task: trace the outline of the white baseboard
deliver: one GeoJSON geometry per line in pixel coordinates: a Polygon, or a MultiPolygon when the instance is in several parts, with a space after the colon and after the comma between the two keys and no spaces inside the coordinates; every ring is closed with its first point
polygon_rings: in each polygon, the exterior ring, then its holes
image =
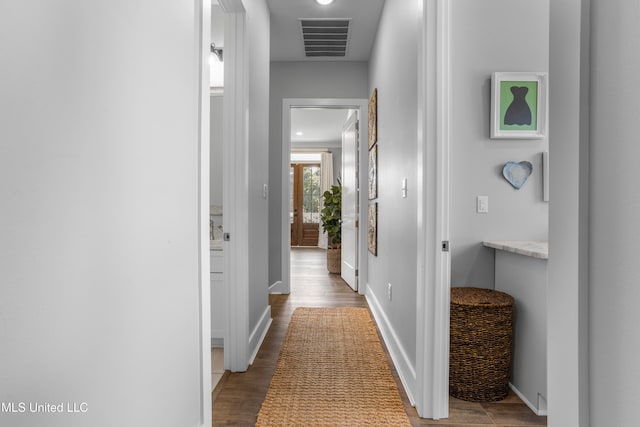
{"type": "Polygon", "coordinates": [[[271,307],[268,305],[260,319],[258,323],[250,335],[249,340],[249,348],[251,356],[249,360],[249,365],[253,364],[255,358],[272,322],[271,315],[271,307]]]}
{"type": "Polygon", "coordinates": [[[534,405],[511,383],[509,383],[509,386],[514,393],[538,416],[546,416],[548,415],[546,407],[546,401],[544,401],[544,405],[539,405],[540,409],[534,405]]]}
{"type": "Polygon", "coordinates": [[[224,348],[224,339],[222,338],[216,338],[212,337],[211,340],[211,348],[224,348]]]}
{"type": "Polygon", "coordinates": [[[414,397],[416,389],[417,377],[415,369],[412,365],[408,356],[388,318],[382,309],[381,305],[368,284],[366,285],[366,297],[372,313],[380,331],[387,348],[412,406],[416,406],[414,397]]]}
{"type": "Polygon", "coordinates": [[[268,292],[271,294],[284,294],[283,283],[282,281],[277,281],[268,287],[268,292]]]}

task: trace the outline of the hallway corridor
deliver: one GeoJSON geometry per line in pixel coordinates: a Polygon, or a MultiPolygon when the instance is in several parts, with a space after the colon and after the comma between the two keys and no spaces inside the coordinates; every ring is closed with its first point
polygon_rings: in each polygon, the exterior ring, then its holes
{"type": "Polygon", "coordinates": [[[326,269],[326,256],[324,250],[312,248],[291,248],[291,295],[270,295],[273,322],[254,362],[246,373],[226,373],[212,394],[213,425],[253,426],[272,377],[287,328],[293,311],[298,307],[368,307],[365,298],[352,291],[338,276],[329,274],[326,269]]]}
{"type": "MultiPolygon", "coordinates": [[[[270,295],[273,322],[254,362],[246,373],[234,373],[226,372],[212,393],[212,414],[213,426],[253,426],[275,369],[282,343],[293,311],[298,307],[368,307],[365,298],[352,290],[336,275],[329,274],[326,269],[325,250],[310,248],[291,248],[291,295],[270,295]]],[[[392,374],[396,381],[411,423],[415,426],[435,425],[453,427],[492,426],[546,426],[546,417],[536,417],[516,396],[511,395],[502,402],[486,404],[467,402],[451,398],[449,419],[438,421],[420,419],[415,410],[410,404],[389,358],[388,360],[392,374]]]]}

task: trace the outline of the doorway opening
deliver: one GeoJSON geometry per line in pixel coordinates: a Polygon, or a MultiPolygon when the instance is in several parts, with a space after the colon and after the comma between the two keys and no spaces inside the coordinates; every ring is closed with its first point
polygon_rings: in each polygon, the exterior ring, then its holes
{"type": "MultiPolygon", "coordinates": [[[[315,247],[326,248],[321,224],[319,220],[319,212],[322,208],[321,194],[333,185],[343,184],[344,175],[343,131],[350,117],[367,117],[368,99],[283,99],[282,195],[282,247],[281,262],[282,280],[270,288],[270,292],[275,294],[282,293],[287,294],[291,292],[291,247],[315,247]],[[317,226],[305,225],[302,220],[302,232],[299,222],[294,226],[296,216],[304,216],[304,176],[305,166],[296,166],[300,169],[302,190],[298,189],[295,184],[296,167],[291,165],[303,163],[294,159],[302,154],[321,153],[324,160],[320,162],[320,169],[331,169],[333,178],[321,184],[319,191],[309,188],[307,206],[310,211],[317,210],[317,226]],[[326,135],[329,127],[327,117],[332,117],[333,134],[326,135]],[[318,228],[317,244],[315,241],[310,228],[318,228]],[[302,201],[295,199],[296,190],[302,193],[302,201]],[[317,131],[323,132],[321,136],[313,133],[317,131]],[[295,205],[296,200],[299,204],[297,213],[295,205]],[[325,116],[325,120],[319,120],[319,116],[325,116]]],[[[348,172],[354,175],[350,185],[354,185],[352,196],[357,203],[353,209],[351,222],[353,245],[350,245],[353,261],[349,264],[355,275],[366,284],[366,277],[362,277],[362,273],[366,273],[366,233],[357,228],[360,218],[366,215],[366,200],[357,187],[357,182],[366,182],[366,168],[359,168],[348,172]],[[364,247],[365,255],[361,254],[364,247]]],[[[366,150],[356,151],[353,155],[353,165],[363,164],[367,161],[366,150]]],[[[356,146],[367,140],[368,136],[366,126],[356,136],[356,146]]],[[[316,176],[322,182],[323,173],[313,167],[307,167],[307,175],[311,176],[310,186],[315,173],[320,172],[316,176]]],[[[349,283],[352,288],[363,295],[365,289],[349,283]]],[[[306,212],[310,223],[314,220],[314,212],[306,212]]],[[[312,164],[317,168],[318,162],[307,161],[307,165],[312,164]]]]}
{"type": "Polygon", "coordinates": [[[320,227],[321,183],[322,172],[321,163],[316,163],[316,158],[320,159],[320,153],[310,153],[312,163],[307,163],[300,159],[296,152],[292,152],[292,158],[290,166],[290,208],[289,215],[291,223],[291,247],[319,247],[320,227]]]}
{"type": "Polygon", "coordinates": [[[223,231],[224,227],[223,206],[223,185],[224,181],[223,166],[223,126],[224,82],[224,30],[225,12],[220,5],[213,2],[211,6],[211,25],[208,60],[210,77],[209,82],[210,121],[209,182],[209,204],[210,308],[211,329],[210,333],[211,343],[211,387],[213,391],[224,372],[224,351],[227,316],[226,309],[226,291],[224,275],[223,231]]]}

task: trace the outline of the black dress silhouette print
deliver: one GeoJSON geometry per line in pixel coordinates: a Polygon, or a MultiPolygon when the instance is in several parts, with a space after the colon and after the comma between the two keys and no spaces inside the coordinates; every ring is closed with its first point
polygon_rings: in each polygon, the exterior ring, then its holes
{"type": "Polygon", "coordinates": [[[527,103],[525,98],[528,92],[528,88],[524,87],[512,86],[510,89],[513,95],[513,100],[507,109],[504,118],[504,125],[531,125],[532,117],[531,111],[529,106],[527,103]]]}

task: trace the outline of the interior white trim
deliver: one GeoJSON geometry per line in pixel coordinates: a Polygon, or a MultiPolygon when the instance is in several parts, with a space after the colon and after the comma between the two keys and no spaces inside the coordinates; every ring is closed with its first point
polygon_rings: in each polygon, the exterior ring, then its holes
{"type": "Polygon", "coordinates": [[[292,153],[326,153],[331,151],[327,148],[293,148],[289,151],[292,153]]]}
{"type": "Polygon", "coordinates": [[[418,288],[416,340],[417,346],[416,370],[418,388],[416,406],[419,415],[424,418],[442,419],[448,417],[449,331],[450,277],[450,253],[442,250],[442,241],[449,241],[449,152],[451,124],[450,15],[450,0],[423,0],[422,35],[419,42],[418,99],[419,124],[418,129],[418,219],[417,278],[418,288]]]}
{"type": "Polygon", "coordinates": [[[411,404],[414,406],[416,401],[414,397],[416,388],[417,375],[408,355],[378,300],[368,283],[366,289],[366,298],[377,325],[397,371],[411,404]]]}
{"type": "Polygon", "coordinates": [[[271,312],[271,306],[267,306],[262,315],[259,321],[249,337],[249,348],[251,352],[251,356],[249,358],[249,365],[253,364],[262,343],[272,323],[271,312]]]}
{"type": "Polygon", "coordinates": [[[282,133],[283,137],[282,141],[281,192],[281,279],[277,282],[268,290],[272,293],[285,294],[290,294],[290,256],[291,234],[289,212],[289,203],[290,199],[289,188],[289,177],[291,143],[290,128],[291,119],[290,114],[290,108],[286,106],[286,100],[283,100],[282,125],[282,133]]]}
{"type": "MultiPolygon", "coordinates": [[[[289,190],[289,167],[291,147],[291,134],[290,130],[291,118],[290,114],[291,108],[302,107],[316,107],[351,109],[357,109],[359,113],[360,124],[359,131],[359,165],[366,165],[368,161],[368,151],[361,148],[367,147],[368,135],[368,128],[365,124],[368,116],[368,99],[331,98],[284,98],[283,102],[282,119],[282,159],[281,182],[282,188],[281,240],[282,244],[281,255],[281,265],[282,277],[278,287],[274,287],[273,293],[281,293],[286,294],[290,293],[290,225],[288,216],[290,195],[289,190]]],[[[358,231],[358,245],[359,275],[358,282],[367,284],[367,263],[368,257],[367,232],[366,227],[360,227],[358,231]]],[[[367,218],[367,191],[360,191],[359,210],[360,219],[367,218]]],[[[359,167],[359,179],[360,185],[368,182],[368,167],[359,167]]],[[[359,287],[358,293],[364,295],[365,287],[359,287]]]]}
{"type": "Polygon", "coordinates": [[[235,372],[246,371],[249,363],[249,308],[247,303],[249,294],[248,259],[249,248],[248,223],[248,196],[246,190],[248,186],[248,122],[247,113],[249,105],[248,64],[248,54],[246,44],[246,16],[241,0],[220,0],[220,4],[225,14],[224,26],[225,40],[225,94],[223,101],[223,198],[224,232],[230,234],[231,240],[224,242],[224,261],[225,281],[234,285],[227,287],[227,316],[225,324],[225,339],[224,368],[235,372]]]}
{"type": "Polygon", "coordinates": [[[449,341],[450,319],[450,252],[442,250],[442,242],[449,240],[450,169],[451,117],[451,105],[452,101],[451,88],[451,82],[452,78],[450,64],[451,49],[450,18],[450,0],[441,0],[438,5],[437,46],[438,87],[437,98],[437,129],[438,135],[436,147],[436,195],[437,201],[435,205],[438,209],[436,213],[436,232],[435,309],[434,375],[433,386],[435,391],[433,404],[436,417],[448,416],[449,400],[449,341]]]}
{"type": "Polygon", "coordinates": [[[199,292],[200,296],[199,307],[200,313],[199,318],[200,376],[201,380],[200,389],[200,426],[210,426],[212,421],[211,382],[211,360],[210,339],[211,335],[210,278],[209,235],[209,212],[210,128],[209,69],[208,65],[209,51],[209,36],[211,32],[211,3],[195,0],[196,20],[196,26],[198,33],[197,44],[198,70],[200,74],[199,83],[199,154],[198,189],[199,201],[198,212],[199,222],[198,245],[199,267],[199,292]]]}

